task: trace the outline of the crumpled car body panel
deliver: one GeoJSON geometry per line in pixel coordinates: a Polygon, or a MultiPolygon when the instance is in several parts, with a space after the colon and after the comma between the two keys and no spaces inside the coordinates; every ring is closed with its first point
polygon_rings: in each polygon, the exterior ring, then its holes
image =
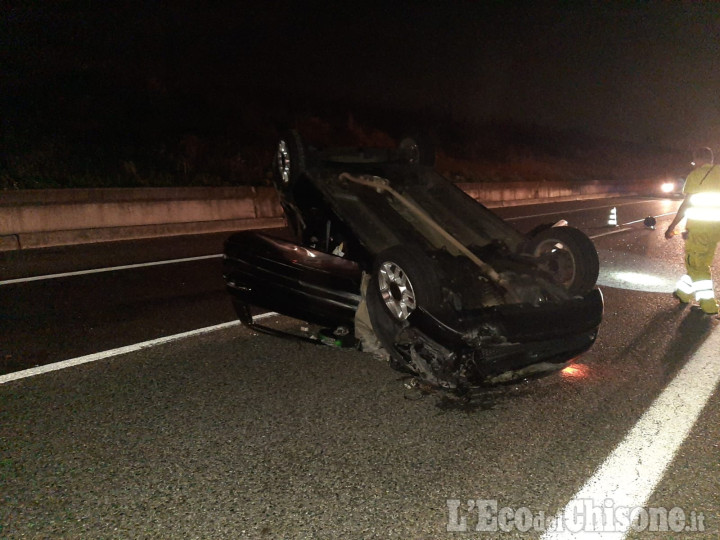
{"type": "MultiPolygon", "coordinates": [[[[573,295],[553,283],[551,277],[523,249],[530,239],[429,168],[392,163],[319,163],[309,167],[280,195],[294,239],[286,240],[250,231],[233,234],[225,243],[224,278],[236,306],[253,305],[324,326],[353,326],[359,305],[368,308],[375,332],[395,359],[427,381],[450,389],[480,384],[507,372],[517,372],[534,365],[562,366],[593,346],[603,313],[602,293],[596,289],[573,295]],[[377,285],[378,257],[397,246],[412,246],[416,257],[424,257],[420,272],[434,275],[433,305],[415,306],[415,298],[411,298],[411,314],[404,320],[393,320],[376,291],[364,290],[377,285]]],[[[386,301],[400,298],[399,288],[384,292],[386,301]]]]}

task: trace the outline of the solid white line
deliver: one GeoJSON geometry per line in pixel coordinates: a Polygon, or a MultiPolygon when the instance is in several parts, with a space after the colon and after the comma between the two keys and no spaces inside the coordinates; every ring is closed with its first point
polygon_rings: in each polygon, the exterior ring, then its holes
{"type": "MultiPolygon", "coordinates": [[[[14,284],[36,281],[68,277],[97,273],[107,272],[153,266],[180,263],[222,257],[222,254],[210,255],[159,261],[93,269],[61,273],[29,277],[12,279],[0,281],[0,286],[14,284]]],[[[510,221],[555,215],[559,212],[550,212],[541,214],[504,218],[506,221],[510,221]]],[[[608,205],[594,207],[563,211],[564,214],[604,208],[608,205]]],[[[621,206],[646,203],[650,200],[643,200],[617,204],[613,206],[621,206]]],[[[622,231],[614,231],[592,237],[593,238],[622,231]]]]}
{"type": "Polygon", "coordinates": [[[214,258],[219,258],[223,256],[221,253],[212,255],[184,258],[151,262],[102,268],[85,270],[54,274],[14,279],[0,281],[0,286],[4,285],[27,282],[59,278],[75,276],[89,274],[131,269],[145,267],[179,263],[195,261],[214,258]]]}
{"type": "MultiPolygon", "coordinates": [[[[68,277],[90,274],[146,267],[195,261],[214,258],[219,258],[223,256],[222,254],[211,255],[176,259],[143,263],[77,271],[13,279],[0,281],[0,286],[28,282],[68,277]]],[[[592,236],[591,235],[590,239],[626,231],[630,229],[620,229],[592,236]]],[[[635,223],[644,220],[629,222],[623,225],[635,223]]],[[[554,215],[557,213],[541,214],[544,215],[554,215]]],[[[673,214],[662,214],[657,217],[673,214]]],[[[536,216],[522,216],[525,217],[538,217],[536,216]]],[[[574,212],[579,210],[573,210],[568,212],[574,212]]],[[[523,219],[521,218],[511,218],[514,219],[523,219]]],[[[626,203],[630,205],[635,203],[626,203]]]]}
{"type": "MultiPolygon", "coordinates": [[[[685,439],[720,381],[720,363],[716,354],[720,347],[720,330],[715,330],[692,357],[595,473],[575,495],[563,511],[554,517],[556,529],[564,524],[573,524],[571,528],[577,529],[578,518],[572,513],[583,508],[583,501],[592,501],[592,508],[602,508],[609,499],[614,509],[644,507],[685,439]]],[[[631,524],[623,527],[616,524],[613,532],[592,531],[584,521],[583,531],[573,533],[567,530],[548,532],[542,536],[542,540],[566,540],[582,538],[622,540],[626,536],[631,524]]]]}
{"type": "MultiPolygon", "coordinates": [[[[40,366],[0,376],[0,385],[13,381],[96,361],[105,359],[168,343],[190,337],[197,336],[233,327],[239,325],[241,321],[232,321],[185,332],[121,347],[50,364],[40,366]]],[[[253,320],[260,320],[279,315],[273,311],[253,316],[253,320]]]]}
{"type": "Polygon", "coordinates": [[[593,239],[618,233],[628,231],[633,229],[629,228],[619,228],[621,229],[616,229],[606,232],[590,236],[588,237],[592,239],[593,239]]]}
{"type": "MultiPolygon", "coordinates": [[[[588,237],[592,239],[601,237],[631,230],[631,228],[619,228],[606,232],[590,236],[588,237]]],[[[645,218],[641,219],[628,222],[621,224],[621,226],[631,225],[636,223],[643,222],[645,218]]],[[[670,212],[654,216],[655,217],[663,217],[676,214],[676,212],[670,212]]]]}
{"type": "Polygon", "coordinates": [[[562,214],[566,214],[579,212],[583,212],[611,207],[617,207],[638,204],[643,204],[648,202],[652,202],[652,199],[643,200],[630,202],[617,204],[608,204],[571,210],[565,210],[546,213],[532,215],[503,218],[506,221],[510,221],[540,217],[562,214]]]}
{"type": "MultiPolygon", "coordinates": [[[[632,221],[622,224],[624,225],[628,225],[636,223],[642,222],[647,218],[643,218],[641,219],[632,221]]],[[[659,214],[661,215],[654,216],[652,216],[656,218],[660,217],[663,217],[676,214],[676,212],[668,212],[670,213],[659,214]]]]}

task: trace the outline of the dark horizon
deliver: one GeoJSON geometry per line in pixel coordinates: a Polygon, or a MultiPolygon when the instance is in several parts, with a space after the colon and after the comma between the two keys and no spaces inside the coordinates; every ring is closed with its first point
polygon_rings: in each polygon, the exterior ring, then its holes
{"type": "Polygon", "coordinates": [[[171,97],[184,95],[209,100],[234,94],[242,98],[269,92],[304,95],[319,101],[347,101],[385,109],[440,112],[460,121],[507,121],[580,131],[625,140],[675,146],[720,145],[720,7],[714,3],[541,3],[537,5],[459,2],[441,6],[429,2],[371,3],[344,5],[285,0],[280,2],[215,2],[208,7],[187,0],[166,5],[149,2],[123,1],[107,4],[75,2],[33,2],[4,11],[3,85],[6,90],[5,106],[27,105],[27,93],[34,94],[35,107],[61,108],[70,101],[87,102],[109,95],[141,90],[171,97]]]}
{"type": "MultiPolygon", "coordinates": [[[[641,147],[657,149],[657,170],[682,170],[694,146],[720,147],[720,12],[717,3],[542,3],[456,2],[442,6],[426,1],[415,2],[339,4],[285,0],[270,3],[216,1],[209,5],[183,0],[166,4],[147,1],[121,0],[109,4],[77,1],[55,2],[38,0],[2,10],[1,86],[4,184],[35,185],[35,178],[49,178],[50,185],[84,185],[123,174],[128,182],[235,182],[239,178],[259,179],[269,163],[268,153],[279,131],[311,115],[342,126],[351,116],[396,138],[411,123],[435,130],[445,144],[465,151],[467,157],[504,161],[534,145],[551,156],[566,155],[583,169],[599,164],[610,139],[634,162],[633,151],[650,163],[654,158],[641,147]],[[187,163],[197,165],[191,179],[187,163]]],[[[611,166],[613,176],[632,176],[640,172],[611,166]]]]}

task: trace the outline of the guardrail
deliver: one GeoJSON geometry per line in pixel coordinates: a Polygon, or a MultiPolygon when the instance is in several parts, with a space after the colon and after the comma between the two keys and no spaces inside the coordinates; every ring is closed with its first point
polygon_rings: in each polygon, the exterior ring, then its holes
{"type": "MultiPolygon", "coordinates": [[[[282,227],[285,223],[277,194],[273,188],[244,186],[213,188],[114,188],[0,191],[0,250],[27,249],[62,245],[263,228],[282,227]]],[[[657,181],[622,183],[596,182],[522,182],[457,184],[465,191],[488,206],[506,206],[536,202],[570,200],[654,192],[657,181]]]]}

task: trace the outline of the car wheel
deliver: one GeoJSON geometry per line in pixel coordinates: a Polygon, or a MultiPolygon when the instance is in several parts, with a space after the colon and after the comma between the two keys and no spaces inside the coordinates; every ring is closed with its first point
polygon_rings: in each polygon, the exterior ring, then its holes
{"type": "Polygon", "coordinates": [[[419,306],[432,311],[440,304],[441,299],[440,288],[432,259],[419,249],[407,246],[397,246],[383,251],[378,255],[374,268],[374,278],[376,279],[377,291],[387,312],[396,320],[403,321],[419,306]]]}
{"type": "Polygon", "coordinates": [[[580,295],[587,293],[595,286],[599,273],[599,260],[597,251],[591,239],[581,231],[569,226],[545,228],[531,238],[528,250],[532,255],[540,259],[540,267],[552,275],[557,283],[565,287],[571,294],[580,295]]]}
{"type": "Polygon", "coordinates": [[[411,165],[419,165],[431,167],[435,166],[435,148],[428,140],[417,137],[405,137],[399,142],[398,150],[401,161],[411,165]]]}
{"type": "Polygon", "coordinates": [[[274,159],[273,167],[274,171],[274,183],[276,188],[280,191],[284,193],[288,192],[298,177],[304,173],[306,169],[306,148],[302,139],[298,132],[294,130],[290,130],[283,135],[278,142],[274,159]]]}
{"type": "Polygon", "coordinates": [[[396,368],[402,368],[408,360],[402,353],[399,344],[401,331],[407,326],[406,320],[419,306],[435,313],[441,302],[440,281],[433,260],[428,257],[420,249],[406,246],[396,246],[383,251],[377,256],[366,294],[366,298],[370,320],[374,331],[379,341],[392,357],[396,368]]]}
{"type": "Polygon", "coordinates": [[[372,330],[380,344],[390,356],[390,364],[393,368],[401,371],[410,372],[415,374],[415,370],[409,365],[409,355],[403,353],[399,345],[400,336],[401,332],[404,327],[397,319],[390,315],[384,304],[378,291],[377,277],[373,276],[369,279],[366,300],[369,318],[372,330]]]}

